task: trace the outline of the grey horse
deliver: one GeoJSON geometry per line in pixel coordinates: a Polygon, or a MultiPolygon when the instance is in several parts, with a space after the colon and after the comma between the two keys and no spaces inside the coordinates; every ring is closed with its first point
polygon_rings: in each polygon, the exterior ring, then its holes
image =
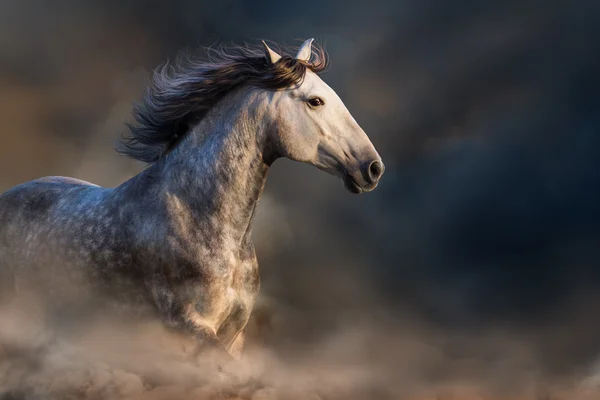
{"type": "Polygon", "coordinates": [[[45,305],[69,315],[88,299],[106,298],[121,304],[139,304],[159,316],[166,325],[197,340],[199,348],[210,348],[238,359],[244,347],[244,330],[260,289],[259,269],[251,236],[252,220],[272,162],[281,157],[308,163],[342,178],[348,191],[356,194],[374,190],[385,169],[375,148],[334,91],[318,75],[326,66],[325,53],[309,39],[301,45],[296,56],[280,55],[263,42],[261,46],[215,49],[209,62],[190,61],[158,68],[142,101],[134,109],[135,122],[129,126],[131,133],[120,142],[119,152],[150,164],[144,171],[115,188],[103,188],[90,183],[66,177],[46,177],[18,185],[0,196],[0,289],[4,298],[30,290],[43,297],[45,305]]]}

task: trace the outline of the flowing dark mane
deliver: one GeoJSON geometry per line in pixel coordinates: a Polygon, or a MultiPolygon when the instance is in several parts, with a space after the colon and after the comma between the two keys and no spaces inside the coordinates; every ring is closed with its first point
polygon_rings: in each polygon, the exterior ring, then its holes
{"type": "Polygon", "coordinates": [[[117,149],[121,153],[147,163],[153,163],[160,159],[170,151],[188,131],[191,125],[197,122],[225,95],[235,89],[244,85],[250,85],[271,90],[278,90],[301,82],[305,75],[307,68],[317,73],[324,70],[327,65],[326,52],[321,48],[313,45],[312,61],[306,62],[300,61],[286,53],[282,53],[282,58],[274,64],[268,63],[263,48],[259,47],[243,46],[208,48],[208,61],[203,62],[184,56],[173,64],[167,62],[155,70],[152,80],[141,102],[136,105],[133,112],[135,123],[128,124],[130,135],[122,139],[117,149]]]}

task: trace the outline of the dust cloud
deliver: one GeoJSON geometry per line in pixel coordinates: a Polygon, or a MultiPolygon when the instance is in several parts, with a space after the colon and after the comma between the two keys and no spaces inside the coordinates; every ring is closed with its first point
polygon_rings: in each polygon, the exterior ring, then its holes
{"type": "Polygon", "coordinates": [[[0,191],[44,175],[68,175],[106,186],[116,186],[144,167],[115,154],[113,148],[154,67],[184,48],[193,51],[216,42],[270,40],[291,44],[313,36],[329,50],[333,64],[324,76],[371,138],[386,163],[386,174],[376,192],[352,198],[339,181],[306,166],[278,160],[273,166],[254,230],[262,282],[261,298],[251,320],[245,360],[219,371],[190,356],[192,345],[151,320],[134,324],[100,318],[71,333],[42,326],[43,315],[30,303],[0,309],[0,395],[3,399],[126,399],[247,398],[461,400],[597,399],[600,395],[600,325],[597,321],[600,283],[600,199],[599,106],[600,31],[598,2],[522,1],[337,1],[299,4],[277,1],[67,1],[0,1],[0,191]]]}

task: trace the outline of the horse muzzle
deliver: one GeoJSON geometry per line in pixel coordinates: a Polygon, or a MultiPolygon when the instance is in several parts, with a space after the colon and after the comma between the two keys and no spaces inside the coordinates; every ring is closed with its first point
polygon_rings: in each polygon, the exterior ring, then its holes
{"type": "Polygon", "coordinates": [[[362,164],[360,168],[353,174],[346,170],[343,176],[344,184],[347,190],[354,194],[360,194],[364,192],[370,192],[376,188],[385,170],[385,166],[381,160],[372,160],[362,164]]]}

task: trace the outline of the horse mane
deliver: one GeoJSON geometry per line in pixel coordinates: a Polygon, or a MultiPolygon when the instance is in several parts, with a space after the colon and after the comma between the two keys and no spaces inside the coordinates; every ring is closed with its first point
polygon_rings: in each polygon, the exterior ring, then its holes
{"type": "Polygon", "coordinates": [[[207,49],[208,61],[199,61],[183,53],[173,65],[167,61],[156,69],[141,102],[136,104],[133,111],[134,124],[127,124],[130,135],[122,138],[117,147],[117,152],[147,163],[156,162],[166,155],[188,132],[193,124],[199,122],[216,103],[228,93],[244,85],[248,85],[273,90],[282,89],[291,85],[301,83],[308,68],[317,74],[326,68],[328,62],[326,53],[321,47],[313,45],[312,61],[306,62],[296,59],[285,52],[279,61],[273,64],[268,64],[263,47],[244,45],[246,46],[214,47],[207,49]]]}

